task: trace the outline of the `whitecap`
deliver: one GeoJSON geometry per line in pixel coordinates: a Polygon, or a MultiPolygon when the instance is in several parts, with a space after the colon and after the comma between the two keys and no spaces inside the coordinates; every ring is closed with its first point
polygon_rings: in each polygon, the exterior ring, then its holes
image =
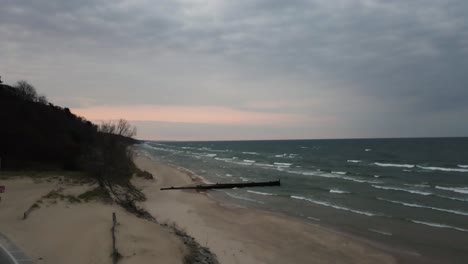
{"type": "Polygon", "coordinates": [[[232,177],[232,175],[231,174],[227,174],[224,176],[228,177],[232,177]]]}
{"type": "Polygon", "coordinates": [[[441,167],[430,167],[422,166],[418,165],[417,167],[422,169],[429,170],[441,171],[450,172],[468,172],[468,169],[449,168],[441,167]]]}
{"type": "Polygon", "coordinates": [[[306,218],[316,221],[320,221],[320,219],[312,217],[310,217],[310,216],[306,218]]]}
{"type": "Polygon", "coordinates": [[[343,175],[347,174],[347,172],[337,171],[332,171],[332,173],[343,175]]]}
{"type": "Polygon", "coordinates": [[[250,163],[254,163],[257,161],[253,160],[243,160],[243,162],[250,163]]]}
{"type": "Polygon", "coordinates": [[[432,186],[425,184],[421,183],[423,184],[403,184],[406,186],[415,187],[428,188],[432,186]]]}
{"type": "Polygon", "coordinates": [[[336,205],[329,203],[321,201],[319,201],[304,197],[300,196],[289,196],[294,199],[303,200],[316,204],[324,206],[329,207],[340,210],[348,211],[351,212],[368,216],[375,216],[376,214],[369,212],[356,210],[341,206],[336,205]]]}
{"type": "Polygon", "coordinates": [[[272,164],[260,163],[255,163],[256,166],[265,167],[278,167],[272,164]]]}
{"type": "Polygon", "coordinates": [[[269,196],[274,196],[277,194],[268,193],[264,192],[260,192],[256,191],[247,190],[247,192],[260,195],[269,196]]]}
{"type": "Polygon", "coordinates": [[[330,189],[329,191],[330,193],[343,194],[348,194],[351,192],[345,191],[340,190],[338,189],[330,189]]]}
{"type": "Polygon", "coordinates": [[[370,231],[380,234],[390,236],[392,236],[392,233],[387,232],[379,230],[373,229],[367,229],[370,231]]]}
{"type": "Polygon", "coordinates": [[[407,189],[395,187],[382,186],[374,185],[370,185],[373,187],[379,189],[390,190],[401,191],[416,194],[428,196],[426,195],[432,195],[432,193],[428,192],[424,192],[420,191],[407,189]]]}
{"type": "Polygon", "coordinates": [[[347,160],[348,163],[359,163],[363,161],[360,160],[347,160]]]}
{"type": "Polygon", "coordinates": [[[274,162],[274,165],[282,167],[289,167],[293,164],[292,163],[288,163],[274,162]]]}
{"type": "Polygon", "coordinates": [[[468,165],[457,165],[458,167],[463,168],[468,168],[468,165]]]}
{"type": "Polygon", "coordinates": [[[391,200],[380,198],[377,197],[378,200],[386,201],[392,203],[396,204],[400,204],[409,207],[414,207],[421,208],[430,209],[438,211],[447,212],[449,213],[461,215],[468,216],[468,212],[461,211],[448,209],[443,208],[433,207],[423,205],[412,203],[403,202],[399,201],[391,200]]]}
{"type": "Polygon", "coordinates": [[[453,229],[458,231],[467,232],[468,232],[468,229],[465,229],[448,225],[436,223],[427,222],[414,220],[410,220],[410,221],[415,223],[429,226],[433,227],[442,228],[453,229]]]}
{"type": "Polygon", "coordinates": [[[253,202],[261,204],[265,204],[264,202],[252,199],[245,197],[235,195],[228,192],[223,192],[227,195],[233,198],[234,198],[247,201],[253,202]]]}
{"type": "Polygon", "coordinates": [[[375,165],[383,167],[399,167],[410,168],[414,168],[415,166],[416,165],[408,164],[398,164],[386,163],[374,162],[375,165]]]}
{"type": "Polygon", "coordinates": [[[366,152],[372,151],[372,149],[365,149],[366,152]]]}
{"type": "Polygon", "coordinates": [[[259,153],[255,152],[242,152],[242,154],[256,155],[259,155],[259,153]]]}
{"type": "Polygon", "coordinates": [[[434,188],[438,189],[450,191],[464,194],[468,194],[468,187],[447,187],[437,186],[434,188]]]}

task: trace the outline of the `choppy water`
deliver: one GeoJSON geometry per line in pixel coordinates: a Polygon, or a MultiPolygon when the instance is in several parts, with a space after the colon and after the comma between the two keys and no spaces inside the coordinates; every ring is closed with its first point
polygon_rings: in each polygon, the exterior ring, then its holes
{"type": "Polygon", "coordinates": [[[246,141],[214,142],[145,142],[140,147],[152,158],[186,168],[212,182],[237,182],[281,179],[282,187],[240,189],[225,191],[221,193],[244,205],[277,211],[304,218],[312,222],[329,226],[425,256],[442,263],[468,263],[468,138],[441,138],[437,139],[376,139],[328,140],[246,141]]]}

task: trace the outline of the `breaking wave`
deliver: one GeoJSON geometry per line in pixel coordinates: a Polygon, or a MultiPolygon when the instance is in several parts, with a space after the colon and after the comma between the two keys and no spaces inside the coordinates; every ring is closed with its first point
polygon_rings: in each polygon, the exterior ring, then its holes
{"type": "Polygon", "coordinates": [[[426,192],[414,190],[402,188],[394,187],[382,186],[376,185],[372,185],[372,187],[379,189],[389,190],[400,191],[416,194],[428,196],[426,195],[431,195],[434,193],[428,192],[426,192]]]}
{"type": "Polygon", "coordinates": [[[444,224],[435,223],[420,221],[414,220],[410,220],[411,222],[428,226],[440,228],[454,229],[455,230],[464,232],[468,232],[468,229],[465,229],[448,225],[444,224]]]}
{"type": "Polygon", "coordinates": [[[447,187],[437,186],[434,188],[448,191],[456,192],[457,193],[468,194],[468,187],[447,187]]]}
{"type": "Polygon", "coordinates": [[[260,195],[269,196],[274,196],[277,194],[268,193],[264,192],[260,192],[256,191],[247,190],[247,192],[260,195]]]}
{"type": "Polygon", "coordinates": [[[363,215],[370,216],[376,216],[377,214],[365,211],[361,211],[352,209],[346,207],[340,206],[325,202],[321,201],[319,201],[304,197],[300,196],[289,196],[294,199],[303,200],[316,204],[328,207],[330,207],[335,209],[347,211],[363,215]]]}
{"type": "Polygon", "coordinates": [[[429,170],[437,171],[454,172],[468,172],[468,169],[458,168],[454,168],[436,167],[430,167],[422,166],[418,165],[417,167],[422,169],[429,170]]]}
{"type": "Polygon", "coordinates": [[[386,163],[374,162],[375,165],[383,167],[397,167],[410,168],[414,168],[415,166],[416,165],[408,164],[398,164],[386,163]]]}
{"type": "Polygon", "coordinates": [[[432,207],[418,204],[402,202],[400,201],[391,200],[380,198],[377,197],[378,200],[380,200],[396,204],[400,204],[409,207],[413,207],[429,209],[455,214],[461,215],[468,216],[468,212],[460,211],[456,210],[444,209],[445,208],[432,207]]]}

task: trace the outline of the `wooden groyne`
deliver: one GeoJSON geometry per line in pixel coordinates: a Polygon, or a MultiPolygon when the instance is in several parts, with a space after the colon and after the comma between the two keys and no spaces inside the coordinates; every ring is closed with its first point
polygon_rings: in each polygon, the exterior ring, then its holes
{"type": "Polygon", "coordinates": [[[278,181],[258,182],[234,183],[225,183],[207,184],[203,184],[192,186],[168,187],[160,188],[160,190],[177,190],[192,189],[197,190],[218,189],[229,189],[236,188],[257,187],[277,186],[281,186],[280,180],[276,180],[278,181]]]}

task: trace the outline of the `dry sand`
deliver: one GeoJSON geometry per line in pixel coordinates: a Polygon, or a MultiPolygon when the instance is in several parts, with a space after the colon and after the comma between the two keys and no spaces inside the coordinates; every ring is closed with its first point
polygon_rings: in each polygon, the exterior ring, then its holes
{"type": "Polygon", "coordinates": [[[239,263],[245,264],[254,263],[396,263],[395,259],[391,255],[373,247],[367,243],[339,233],[290,217],[258,210],[238,207],[217,201],[206,195],[187,190],[159,191],[160,187],[184,185],[193,183],[190,175],[183,171],[154,161],[139,153],[135,158],[135,162],[139,167],[152,173],[157,179],[153,182],[139,179],[135,180],[135,184],[143,187],[148,199],[143,205],[148,211],[160,221],[174,222],[192,236],[201,244],[210,248],[217,256],[220,262],[224,264],[239,263]]]}
{"type": "Polygon", "coordinates": [[[0,179],[0,185],[5,185],[7,189],[0,203],[0,231],[21,248],[37,263],[49,263],[54,264],[71,263],[111,263],[111,240],[112,212],[116,212],[118,224],[116,236],[117,240],[117,247],[123,257],[120,263],[182,263],[186,250],[182,242],[171,232],[157,224],[137,218],[117,206],[93,202],[73,204],[63,201],[54,202],[50,201],[44,201],[39,209],[34,210],[26,220],[22,220],[23,214],[33,203],[52,190],[61,187],[65,187],[64,194],[79,194],[91,187],[87,186],[72,186],[53,180],[43,180],[39,182],[26,178],[16,178],[0,179]]]}

